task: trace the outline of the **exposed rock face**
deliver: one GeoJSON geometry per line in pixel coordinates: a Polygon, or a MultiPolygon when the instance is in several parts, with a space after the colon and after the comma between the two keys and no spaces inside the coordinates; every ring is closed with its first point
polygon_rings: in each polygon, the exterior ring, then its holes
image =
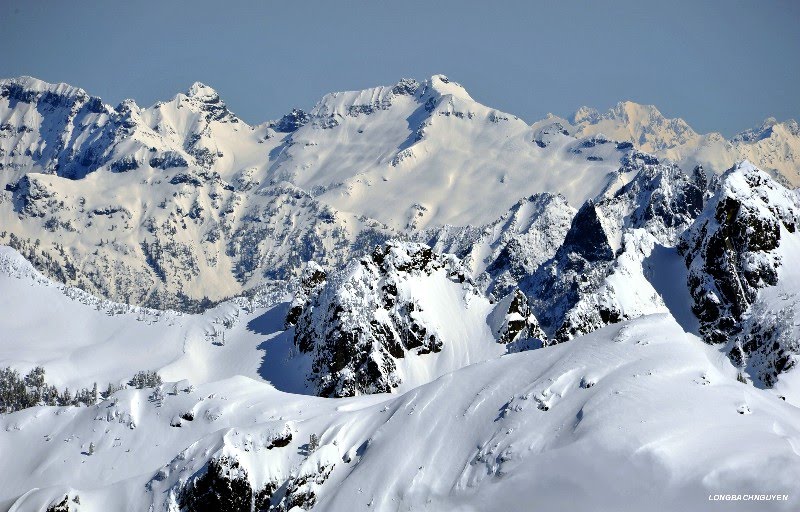
{"type": "Polygon", "coordinates": [[[52,504],[46,508],[46,512],[70,512],[69,501],[69,496],[65,495],[62,500],[52,504]]]}
{"type": "Polygon", "coordinates": [[[412,279],[444,279],[472,287],[468,273],[454,256],[436,254],[430,247],[419,244],[392,241],[376,248],[372,255],[350,265],[345,272],[328,281],[308,303],[297,319],[294,338],[299,351],[312,355],[313,363],[311,381],[316,393],[322,396],[352,396],[358,394],[389,392],[400,384],[401,379],[396,373],[396,360],[410,356],[421,356],[442,351],[442,341],[435,328],[421,320],[418,315],[419,306],[413,295],[402,291],[402,282],[412,279]]]}
{"type": "Polygon", "coordinates": [[[607,231],[619,233],[618,238],[625,229],[637,228],[644,229],[651,234],[663,245],[673,246],[677,241],[679,235],[688,228],[703,210],[705,187],[700,177],[687,175],[678,167],[673,164],[646,164],[647,160],[638,160],[634,165],[640,169],[633,180],[609,197],[602,198],[598,202],[607,231]]]}
{"type": "Polygon", "coordinates": [[[290,113],[285,115],[277,122],[272,126],[275,131],[283,133],[290,133],[295,131],[306,124],[311,120],[311,116],[303,110],[293,109],[290,113]]]}
{"type": "Polygon", "coordinates": [[[771,388],[778,382],[781,374],[795,368],[800,354],[800,339],[797,319],[800,318],[799,312],[800,308],[795,295],[793,304],[783,304],[783,309],[774,310],[765,304],[758,302],[752,306],[741,326],[741,331],[729,344],[730,348],[729,355],[734,363],[747,370],[753,380],[771,388]]]}
{"type": "Polygon", "coordinates": [[[615,275],[628,276],[631,288],[639,286],[657,296],[642,275],[641,262],[656,244],[671,246],[702,210],[704,192],[693,180],[674,165],[661,163],[645,154],[631,154],[620,174],[629,169],[639,169],[634,178],[616,192],[599,197],[584,204],[572,220],[572,224],[556,254],[520,283],[551,342],[564,341],[604,326],[647,312],[659,311],[664,305],[660,299],[647,298],[645,292],[634,300],[618,285],[612,285],[615,275]]]}
{"type": "Polygon", "coordinates": [[[531,311],[527,298],[518,288],[498,302],[492,319],[499,325],[495,329],[498,343],[507,344],[531,338],[539,340],[543,342],[547,339],[546,335],[539,326],[538,321],[531,311]]]}
{"type": "Polygon", "coordinates": [[[679,245],[689,270],[689,286],[694,301],[693,310],[701,322],[700,331],[708,343],[730,343],[729,354],[734,362],[745,367],[751,354],[760,360],[756,372],[765,383],[772,384],[779,373],[792,366],[787,353],[796,352],[796,343],[782,342],[781,323],[774,319],[773,325],[743,322],[758,298],[760,290],[778,284],[779,270],[784,263],[779,250],[783,238],[795,235],[800,214],[800,202],[795,192],[786,189],[749,163],[745,162],[731,169],[723,177],[716,194],[704,213],[682,238],[679,245]]]}
{"type": "Polygon", "coordinates": [[[293,299],[285,321],[286,329],[295,325],[304,309],[308,306],[310,300],[319,290],[325,283],[327,279],[327,274],[321,266],[311,260],[304,269],[295,288],[293,299]]]}
{"type": "Polygon", "coordinates": [[[311,510],[317,503],[317,493],[322,485],[328,480],[338,461],[339,463],[338,451],[334,446],[328,445],[313,453],[300,467],[297,474],[287,480],[282,498],[276,508],[281,511],[297,510],[295,507],[305,510],[311,510]]]}
{"type": "MultiPolygon", "coordinates": [[[[536,272],[524,279],[521,284],[523,290],[530,299],[535,313],[554,342],[565,341],[582,330],[580,326],[564,325],[564,320],[569,310],[580,300],[581,296],[597,289],[602,281],[609,273],[614,260],[614,253],[610,243],[609,234],[604,230],[597,207],[593,201],[588,201],[577,213],[561,247],[553,258],[538,268],[536,272]]],[[[609,315],[608,321],[617,320],[609,315]]]]}
{"type": "Polygon", "coordinates": [[[795,231],[797,221],[796,198],[762,172],[749,165],[745,164],[732,169],[725,177],[718,193],[704,216],[683,237],[679,246],[691,271],[689,284],[695,301],[694,311],[703,323],[702,332],[708,342],[723,343],[736,329],[736,324],[754,300],[758,289],[777,283],[777,268],[781,262],[775,251],[780,244],[781,226],[790,233],[795,231]],[[771,204],[768,196],[783,196],[782,204],[771,204]]]}
{"type": "Polygon", "coordinates": [[[209,460],[206,471],[191,481],[183,490],[180,496],[180,507],[187,512],[250,512],[253,508],[253,490],[248,479],[247,471],[239,463],[235,458],[223,456],[209,460]]]}
{"type": "Polygon", "coordinates": [[[519,200],[509,211],[494,222],[481,228],[448,226],[419,233],[415,239],[426,243],[438,251],[458,255],[476,276],[486,272],[479,279],[490,295],[500,298],[514,291],[520,279],[531,274],[544,262],[553,257],[564,240],[576,211],[561,195],[542,193],[519,200]]]}
{"type": "MultiPolygon", "coordinates": [[[[310,510],[317,504],[317,495],[343,457],[334,443],[311,448],[304,444],[300,449],[301,459],[290,469],[280,463],[265,467],[258,466],[265,460],[274,460],[275,456],[284,463],[292,458],[288,453],[272,451],[288,446],[292,441],[291,428],[287,426],[281,432],[272,432],[257,429],[244,435],[229,432],[223,436],[222,444],[210,455],[207,450],[200,451],[196,445],[191,446],[158,472],[148,483],[147,488],[155,494],[163,495],[170,504],[170,509],[186,512],[286,512],[299,509],[310,510]],[[188,479],[184,477],[170,484],[174,466],[186,464],[198,468],[188,479]]],[[[296,446],[291,455],[299,453],[296,446]]]]}
{"type": "Polygon", "coordinates": [[[567,252],[578,255],[588,262],[596,262],[613,260],[614,252],[611,246],[611,241],[609,235],[604,228],[598,208],[594,201],[590,200],[582,206],[576,215],[559,251],[563,253],[567,252]]]}

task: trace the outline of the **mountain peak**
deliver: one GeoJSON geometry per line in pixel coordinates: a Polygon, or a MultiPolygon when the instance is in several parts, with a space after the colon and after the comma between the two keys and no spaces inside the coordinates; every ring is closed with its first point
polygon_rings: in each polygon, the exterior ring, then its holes
{"type": "Polygon", "coordinates": [[[81,97],[88,98],[91,96],[82,89],[65,83],[51,83],[26,75],[22,76],[6,79],[0,79],[0,88],[7,90],[16,90],[20,95],[24,91],[24,95],[32,99],[40,94],[47,93],[53,94],[64,97],[75,98],[81,97]]]}
{"type": "Polygon", "coordinates": [[[215,89],[198,81],[193,83],[191,87],[187,91],[185,95],[190,98],[195,98],[201,101],[213,103],[219,101],[220,97],[215,89]]]}
{"type": "Polygon", "coordinates": [[[664,116],[656,106],[649,104],[641,104],[628,100],[619,102],[604,115],[608,118],[625,119],[644,119],[642,118],[665,120],[664,116]]]}
{"type": "Polygon", "coordinates": [[[432,100],[436,102],[435,98],[447,96],[472,102],[474,101],[463,87],[442,74],[435,74],[421,83],[414,79],[404,78],[392,86],[381,86],[358,90],[334,92],[325,95],[310,112],[313,117],[321,117],[352,116],[362,114],[367,114],[380,110],[385,110],[391,107],[397,97],[412,96],[419,100],[432,100]]]}
{"type": "Polygon", "coordinates": [[[674,147],[685,143],[698,137],[697,133],[681,118],[666,118],[655,106],[641,104],[631,101],[622,101],[602,114],[593,108],[582,107],[573,114],[572,122],[577,127],[576,136],[587,136],[602,133],[616,140],[629,141],[638,145],[643,151],[654,152],[674,147]]]}
{"type": "Polygon", "coordinates": [[[441,74],[437,74],[432,76],[423,83],[423,91],[425,91],[429,88],[442,96],[449,95],[465,100],[474,101],[464,87],[460,84],[451,80],[446,76],[441,74]]]}
{"type": "MultiPolygon", "coordinates": [[[[774,127],[779,124],[775,117],[767,117],[760,125],[743,131],[735,135],[731,140],[733,142],[756,142],[768,138],[772,135],[774,127]]],[[[790,124],[787,121],[787,126],[790,124]]]]}
{"type": "Polygon", "coordinates": [[[576,125],[578,124],[587,123],[594,124],[600,120],[600,115],[599,111],[591,107],[585,106],[581,106],[574,112],[570,119],[571,123],[576,125]]]}

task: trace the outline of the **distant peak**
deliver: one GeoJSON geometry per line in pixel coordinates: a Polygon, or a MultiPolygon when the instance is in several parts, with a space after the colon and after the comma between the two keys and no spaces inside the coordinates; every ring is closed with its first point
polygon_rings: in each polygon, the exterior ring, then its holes
{"type": "Polygon", "coordinates": [[[26,91],[30,91],[34,93],[42,93],[47,92],[57,94],[61,96],[89,96],[83,89],[64,83],[51,83],[26,75],[0,80],[0,86],[12,87],[16,87],[26,91]]]}
{"type": "Polygon", "coordinates": [[[390,108],[398,97],[406,96],[429,101],[435,101],[442,96],[449,96],[469,101],[474,101],[462,86],[444,75],[438,74],[432,76],[421,83],[414,79],[404,78],[392,86],[381,86],[358,90],[327,93],[315,106],[309,114],[313,117],[357,116],[364,114],[369,114],[390,108]]]}
{"type": "Polygon", "coordinates": [[[733,142],[738,142],[753,143],[768,138],[772,135],[774,127],[779,124],[775,117],[768,117],[760,125],[741,132],[735,135],[731,140],[733,142]]]}
{"type": "MultiPolygon", "coordinates": [[[[628,122],[632,120],[649,119],[667,120],[655,105],[647,104],[642,104],[628,100],[624,100],[619,102],[602,114],[597,110],[593,108],[585,106],[581,107],[573,114],[572,119],[573,124],[595,124],[604,120],[616,120],[628,122]]],[[[682,121],[677,118],[676,121],[682,121]]]]}
{"type": "Polygon", "coordinates": [[[651,104],[641,104],[628,100],[618,102],[616,106],[608,111],[608,115],[627,115],[629,116],[633,114],[645,113],[662,119],[664,116],[656,106],[651,104]]]}
{"type": "Polygon", "coordinates": [[[592,124],[598,122],[600,119],[600,113],[595,109],[591,107],[586,106],[582,106],[575,111],[571,117],[572,124],[580,124],[586,122],[592,124]]]}
{"type": "Polygon", "coordinates": [[[464,87],[460,84],[450,79],[446,76],[441,74],[437,74],[430,77],[425,83],[426,87],[422,89],[426,90],[429,88],[442,96],[447,95],[471,101],[474,101],[464,87]]]}
{"type": "Polygon", "coordinates": [[[790,133],[795,136],[800,136],[800,126],[797,121],[793,119],[789,119],[783,123],[783,124],[790,133]]]}
{"type": "Polygon", "coordinates": [[[219,100],[219,93],[211,87],[199,82],[195,82],[188,90],[186,93],[186,97],[194,98],[206,102],[215,102],[219,100]]]}

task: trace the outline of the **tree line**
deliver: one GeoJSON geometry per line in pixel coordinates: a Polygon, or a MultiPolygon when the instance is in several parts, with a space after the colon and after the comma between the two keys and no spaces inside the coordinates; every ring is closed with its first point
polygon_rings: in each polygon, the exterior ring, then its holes
{"type": "MultiPolygon", "coordinates": [[[[10,413],[31,407],[43,405],[54,406],[88,406],[96,404],[124,387],[109,383],[104,391],[100,393],[96,381],[91,389],[87,388],[82,388],[73,393],[67,386],[61,391],[53,385],[46,384],[44,367],[37,366],[23,376],[15,369],[10,367],[0,368],[0,413],[10,413]]],[[[163,381],[156,371],[138,371],[128,384],[139,389],[160,386],[163,381]]]]}

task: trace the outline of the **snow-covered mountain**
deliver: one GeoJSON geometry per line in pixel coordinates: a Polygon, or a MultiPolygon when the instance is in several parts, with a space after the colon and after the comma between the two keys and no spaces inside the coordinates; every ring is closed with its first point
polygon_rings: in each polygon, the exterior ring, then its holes
{"type": "Polygon", "coordinates": [[[406,79],[393,86],[325,96],[309,113],[295,110],[280,120],[252,128],[231,113],[214,90],[199,83],[167,102],[143,109],[129,100],[114,108],[80,90],[63,84],[52,85],[27,77],[0,82],[0,139],[2,243],[13,246],[51,277],[120,302],[194,310],[298,274],[304,262],[315,260],[334,268],[353,256],[359,257],[390,236],[428,226],[486,224],[496,220],[522,197],[550,190],[579,203],[606,188],[625,152],[609,144],[588,148],[570,137],[542,149],[533,140],[532,129],[519,119],[474,102],[462,87],[439,75],[421,83],[406,79]],[[477,189],[485,196],[476,202],[477,189]]]}
{"type": "Polygon", "coordinates": [[[629,141],[644,151],[675,161],[689,169],[699,165],[719,173],[742,160],[748,160],[794,187],[800,185],[800,128],[796,120],[778,121],[770,116],[760,126],[746,130],[729,139],[718,133],[698,134],[681,118],[667,119],[654,105],[643,105],[624,100],[604,113],[588,107],[582,107],[575,112],[569,122],[561,120],[565,131],[579,137],[601,134],[620,141],[629,141]]]}
{"type": "MultiPolygon", "coordinates": [[[[4,225],[0,242],[15,247],[50,277],[116,301],[155,307],[195,311],[230,297],[250,293],[297,275],[307,261],[318,261],[332,268],[369,253],[374,245],[392,237],[411,238],[463,256],[466,250],[455,243],[483,239],[471,249],[473,270],[504,267],[507,274],[494,273],[503,293],[511,289],[520,276],[554,253],[570,215],[569,207],[519,202],[538,194],[560,195],[573,209],[601,193],[612,193],[636,174],[624,165],[638,153],[627,141],[684,163],[688,159],[672,153],[697,136],[682,122],[664,120],[657,110],[625,102],[603,116],[583,108],[571,123],[553,118],[529,126],[520,119],[475,102],[462,86],[439,74],[421,82],[405,79],[392,86],[325,95],[308,113],[297,109],[278,120],[251,127],[230,112],[213,88],[197,83],[171,100],[144,108],[127,99],[115,108],[67,84],[50,84],[28,77],[0,80],[0,216],[4,225]],[[509,221],[521,226],[511,242],[480,233],[509,221]],[[518,250],[517,245],[542,245],[542,251],[518,250]],[[540,208],[552,210],[553,219],[538,214],[540,208]]],[[[736,144],[760,144],[776,134],[794,137],[791,123],[773,124],[742,135],[736,144]]],[[[800,167],[789,160],[777,166],[781,152],[766,148],[765,155],[746,153],[765,169],[800,167]]],[[[730,166],[729,157],[705,163],[707,172],[722,172],[730,166]]]]}
{"type": "MultiPolygon", "coordinates": [[[[738,490],[784,496],[800,476],[799,278],[792,262],[800,260],[800,198],[794,184],[797,124],[769,121],[730,140],[695,133],[684,121],[666,119],[654,108],[625,102],[603,114],[583,107],[569,120],[552,116],[532,124],[475,102],[462,86],[439,74],[426,80],[327,95],[308,111],[295,109],[279,119],[251,127],[230,112],[213,88],[197,83],[174,99],[144,108],[128,100],[113,108],[79,89],[25,77],[0,81],[0,407],[0,510],[89,511],[471,510],[594,509],[716,510],[707,495],[738,490]]],[[[777,511],[797,508],[797,495],[771,504],[777,511]]]]}

